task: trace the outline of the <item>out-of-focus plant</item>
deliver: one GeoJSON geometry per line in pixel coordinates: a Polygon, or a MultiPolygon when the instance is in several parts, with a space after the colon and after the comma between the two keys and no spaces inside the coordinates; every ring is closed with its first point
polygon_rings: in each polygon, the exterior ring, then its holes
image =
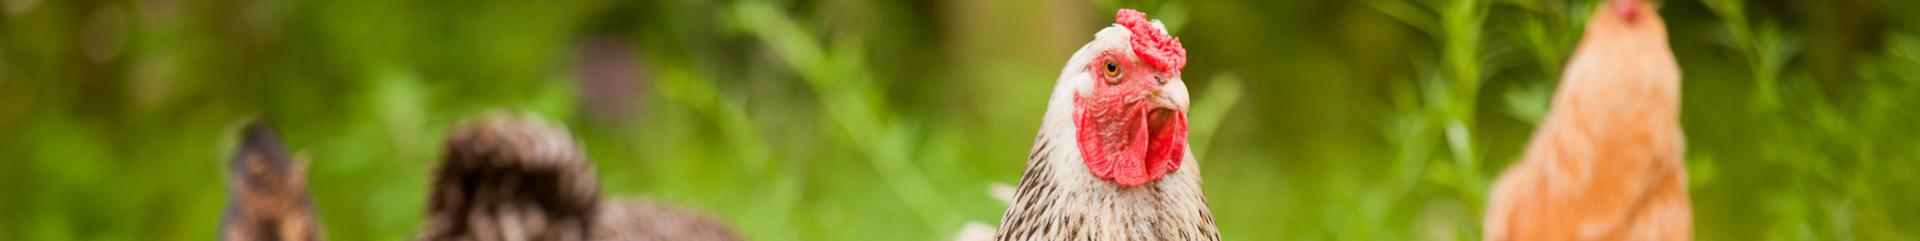
{"type": "Polygon", "coordinates": [[[950,227],[958,227],[961,221],[949,208],[948,198],[930,181],[923,178],[927,174],[911,160],[924,160],[932,158],[951,158],[914,152],[919,131],[895,117],[886,115],[887,107],[867,70],[862,41],[856,39],[843,41],[824,47],[806,33],[813,32],[799,26],[765,2],[747,1],[734,6],[734,12],[743,27],[750,33],[759,38],[820,95],[821,106],[841,133],[836,139],[850,144],[854,149],[862,151],[865,159],[875,168],[895,194],[912,207],[929,230],[938,230],[950,227]]]}
{"type": "MultiPolygon", "coordinates": [[[[1396,106],[1401,113],[1388,129],[1388,141],[1401,143],[1394,167],[1403,173],[1395,176],[1404,179],[1387,183],[1394,188],[1410,188],[1409,178],[1421,177],[1428,159],[1427,138],[1443,138],[1449,155],[1444,159],[1452,164],[1442,173],[1428,173],[1446,177],[1429,180],[1456,191],[1456,201],[1464,204],[1464,215],[1458,216],[1457,224],[1477,223],[1486,191],[1486,177],[1481,172],[1485,150],[1476,147],[1475,132],[1479,98],[1491,67],[1484,64],[1488,59],[1485,51],[1486,21],[1492,10],[1492,3],[1475,0],[1425,1],[1371,0],[1367,4],[1424,32],[1435,39],[1438,59],[1417,58],[1413,60],[1418,66],[1430,66],[1409,83],[1415,87],[1393,87],[1396,106]]],[[[1470,225],[1456,225],[1458,237],[1465,238],[1477,237],[1478,229],[1470,225]]],[[[1379,196],[1386,200],[1397,200],[1396,196],[1379,196]]]]}

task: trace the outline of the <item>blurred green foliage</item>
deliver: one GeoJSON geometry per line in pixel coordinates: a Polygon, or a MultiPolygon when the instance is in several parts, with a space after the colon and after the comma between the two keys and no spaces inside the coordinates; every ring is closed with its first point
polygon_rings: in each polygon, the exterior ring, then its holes
{"type": "MultiPolygon", "coordinates": [[[[1015,183],[1060,64],[1120,7],[1139,8],[1167,22],[1193,57],[1184,78],[1194,90],[1194,145],[1223,235],[1232,240],[1476,240],[1487,183],[1513,159],[1543,113],[1567,56],[1575,46],[1593,1],[1525,0],[1202,1],[1084,1],[674,0],[626,1],[0,0],[0,240],[204,240],[213,238],[225,196],[223,170],[241,122],[262,117],[277,127],[290,147],[312,156],[311,183],[328,237],[337,240],[405,240],[423,221],[427,170],[437,161],[441,134],[458,120],[495,107],[526,111],[564,122],[587,144],[608,194],[646,196],[713,211],[757,240],[945,240],[968,221],[994,223],[1005,207],[990,196],[989,185],[1015,183]]],[[[1707,240],[1913,240],[1920,237],[1920,115],[1904,107],[1920,104],[1920,14],[1920,2],[1900,0],[1762,1],[1662,1],[1661,5],[1684,76],[1683,112],[1698,239],[1707,240]]]]}

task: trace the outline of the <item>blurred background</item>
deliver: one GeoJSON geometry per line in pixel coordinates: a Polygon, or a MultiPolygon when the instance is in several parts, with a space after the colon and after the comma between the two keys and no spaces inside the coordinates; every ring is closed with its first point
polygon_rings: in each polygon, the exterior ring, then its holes
{"type": "MultiPolygon", "coordinates": [[[[993,186],[1016,183],[1055,77],[1070,54],[1125,6],[1165,20],[1191,53],[1185,79],[1193,90],[1193,142],[1222,234],[1229,240],[1476,240],[1489,181],[1513,161],[1540,116],[1595,1],[1539,0],[1174,1],[876,0],[555,0],[0,0],[0,240],[210,240],[225,201],[224,170],[241,124],[260,117],[276,127],[289,147],[313,158],[310,180],[327,237],[336,240],[408,240],[423,222],[427,177],[448,126],[492,108],[532,112],[566,124],[586,145],[609,195],[657,198],[714,212],[756,240],[947,240],[967,222],[995,223],[1006,206],[992,197],[993,186]]],[[[1920,233],[1920,112],[1909,110],[1920,98],[1920,0],[1665,0],[1660,3],[1684,77],[1683,110],[1697,237],[1702,240],[1916,240],[1920,233]]]]}

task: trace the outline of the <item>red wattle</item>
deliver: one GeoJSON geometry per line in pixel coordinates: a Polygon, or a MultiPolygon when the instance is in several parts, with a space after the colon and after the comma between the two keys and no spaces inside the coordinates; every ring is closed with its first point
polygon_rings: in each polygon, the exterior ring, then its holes
{"type": "Polygon", "coordinates": [[[1188,126],[1184,113],[1172,113],[1171,120],[1164,129],[1152,132],[1147,154],[1146,161],[1149,165],[1148,171],[1149,175],[1148,179],[1158,179],[1169,173],[1177,170],[1184,158],[1186,147],[1188,126]]]}
{"type": "Polygon", "coordinates": [[[1129,187],[1142,185],[1157,180],[1178,169],[1185,154],[1187,126],[1184,114],[1175,112],[1163,130],[1152,130],[1148,122],[1148,109],[1144,104],[1126,105],[1118,99],[1110,99],[1118,96],[1097,96],[1075,96],[1076,107],[1073,116],[1076,127],[1076,142],[1082,155],[1084,163],[1095,177],[1129,187]]]}

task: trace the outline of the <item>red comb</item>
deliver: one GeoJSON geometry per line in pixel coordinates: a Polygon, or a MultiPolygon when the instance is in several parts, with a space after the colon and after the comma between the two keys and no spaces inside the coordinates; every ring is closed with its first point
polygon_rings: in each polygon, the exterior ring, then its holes
{"type": "Polygon", "coordinates": [[[1131,46],[1136,55],[1151,66],[1162,72],[1171,73],[1183,69],[1186,61],[1186,51],[1177,38],[1173,37],[1158,29],[1154,25],[1147,17],[1145,13],[1130,9],[1120,9],[1117,14],[1116,23],[1131,31],[1131,46]]]}
{"type": "Polygon", "coordinates": [[[1621,16],[1624,19],[1631,21],[1635,18],[1639,11],[1637,4],[1641,1],[1637,0],[1612,0],[1613,7],[1621,16]]]}

